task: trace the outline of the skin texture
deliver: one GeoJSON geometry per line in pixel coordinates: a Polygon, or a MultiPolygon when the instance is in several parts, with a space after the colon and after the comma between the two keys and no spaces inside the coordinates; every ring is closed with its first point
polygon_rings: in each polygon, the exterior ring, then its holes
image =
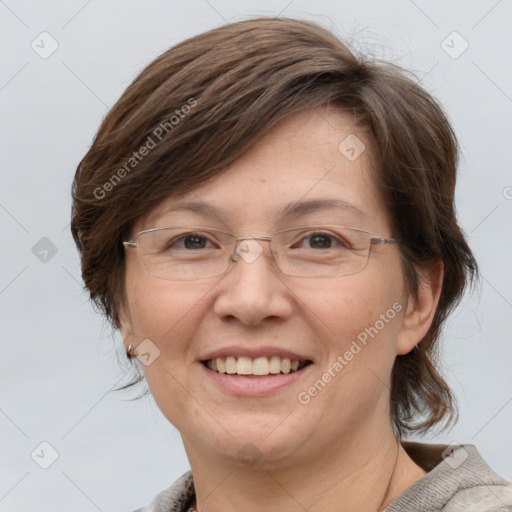
{"type": "MultiPolygon", "coordinates": [[[[147,337],[160,348],[160,355],[144,371],[151,393],[164,415],[181,433],[194,476],[199,511],[246,511],[345,510],[374,511],[390,502],[425,474],[400,447],[397,459],[397,443],[389,417],[390,376],[396,355],[408,353],[422,338],[430,326],[440,294],[443,271],[442,262],[424,274],[418,299],[406,295],[397,245],[373,246],[367,269],[355,275],[322,279],[289,277],[279,273],[272,260],[267,242],[261,242],[263,254],[250,264],[240,259],[224,276],[185,282],[157,279],[142,272],[134,250],[126,252],[126,300],[121,313],[122,332],[126,346],[131,342],[134,348],[147,337]],[[212,350],[235,345],[255,348],[270,345],[302,353],[315,362],[306,376],[269,396],[237,397],[213,385],[199,359],[212,350]],[[297,400],[297,395],[312,385],[361,333],[397,302],[404,308],[305,406],[297,400]],[[236,453],[249,442],[260,458],[249,467],[236,453]]],[[[376,190],[369,169],[370,143],[345,112],[326,108],[315,111],[305,111],[287,118],[226,171],[184,197],[171,197],[138,221],[132,235],[144,229],[184,224],[196,224],[222,228],[242,236],[267,236],[281,229],[312,223],[335,223],[367,230],[375,236],[391,237],[387,210],[376,190]],[[340,198],[355,205],[369,217],[364,220],[345,210],[326,210],[283,221],[277,211],[286,204],[316,198],[340,198]],[[188,212],[165,213],[181,199],[201,200],[220,210],[206,217],[188,212]],[[356,134],[367,149],[352,163],[337,148],[349,134],[356,134]]]]}

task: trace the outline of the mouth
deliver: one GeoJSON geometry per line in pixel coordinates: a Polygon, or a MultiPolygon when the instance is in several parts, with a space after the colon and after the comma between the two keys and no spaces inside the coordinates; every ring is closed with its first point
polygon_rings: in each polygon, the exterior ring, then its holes
{"type": "Polygon", "coordinates": [[[232,376],[249,377],[265,377],[290,374],[298,372],[313,362],[309,360],[295,360],[288,358],[284,358],[275,355],[271,356],[264,356],[253,358],[245,356],[235,356],[219,357],[212,359],[201,361],[204,366],[213,372],[221,374],[227,374],[232,376]]]}

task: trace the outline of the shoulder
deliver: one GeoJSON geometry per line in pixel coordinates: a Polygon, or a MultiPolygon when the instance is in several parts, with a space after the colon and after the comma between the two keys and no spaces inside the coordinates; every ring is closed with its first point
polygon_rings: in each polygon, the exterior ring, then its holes
{"type": "Polygon", "coordinates": [[[157,494],[150,504],[142,508],[132,511],[135,512],[182,512],[187,510],[187,506],[195,492],[192,475],[191,471],[188,471],[180,477],[169,487],[157,494]]]}
{"type": "Polygon", "coordinates": [[[430,444],[406,441],[401,444],[413,460],[427,472],[424,476],[407,489],[386,508],[385,512],[403,512],[412,510],[430,512],[512,512],[512,484],[494,472],[480,455],[474,445],[453,443],[449,445],[439,444],[430,444]]]}
{"type": "Polygon", "coordinates": [[[442,510],[446,512],[505,512],[512,511],[512,484],[507,485],[493,485],[479,486],[460,490],[450,499],[442,510]]]}

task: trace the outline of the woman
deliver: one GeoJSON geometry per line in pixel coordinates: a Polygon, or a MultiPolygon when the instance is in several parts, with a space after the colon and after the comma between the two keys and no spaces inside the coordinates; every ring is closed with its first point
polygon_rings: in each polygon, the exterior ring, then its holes
{"type": "Polygon", "coordinates": [[[140,368],[161,411],[180,432],[192,469],[154,499],[144,511],[273,511],[318,510],[399,511],[512,510],[512,486],[489,468],[472,445],[433,445],[403,440],[403,435],[423,433],[456,420],[455,397],[434,366],[440,327],[477,273],[477,265],[455,218],[454,199],[458,144],[441,107],[400,68],[356,57],[337,37],[313,23],[290,19],[260,18],[224,26],[184,41],[161,55],[136,78],[104,120],[74,179],[72,232],[81,254],[83,278],[92,298],[122,335],[129,358],[140,368]]]}

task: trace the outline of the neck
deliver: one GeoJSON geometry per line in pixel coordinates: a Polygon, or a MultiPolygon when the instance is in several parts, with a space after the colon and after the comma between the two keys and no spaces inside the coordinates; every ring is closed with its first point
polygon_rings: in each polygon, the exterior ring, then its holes
{"type": "Polygon", "coordinates": [[[342,439],[334,446],[329,446],[322,457],[311,457],[301,462],[296,460],[287,466],[257,464],[249,468],[237,463],[226,461],[219,462],[218,458],[205,458],[203,453],[198,458],[196,451],[184,440],[191,465],[196,491],[196,507],[199,512],[223,511],[227,512],[243,510],[249,512],[290,512],[302,509],[312,512],[331,510],[346,511],[375,512],[384,508],[407,488],[427,473],[414,463],[399,444],[391,429],[384,436],[370,438],[361,433],[348,439],[342,439]]]}

